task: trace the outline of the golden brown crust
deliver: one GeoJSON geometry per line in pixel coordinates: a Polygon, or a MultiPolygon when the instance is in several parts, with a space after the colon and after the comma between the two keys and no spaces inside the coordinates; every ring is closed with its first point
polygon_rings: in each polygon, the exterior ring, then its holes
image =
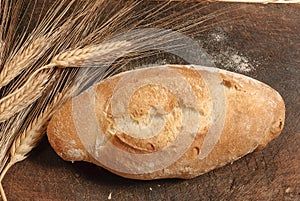
{"type": "MultiPolygon", "coordinates": [[[[52,119],[48,127],[48,137],[52,146],[58,154],[66,160],[74,161],[83,160],[94,163],[124,177],[144,180],[162,178],[191,178],[233,161],[255,150],[265,147],[267,143],[279,135],[283,127],[285,111],[284,102],[278,93],[267,85],[247,77],[221,70],[208,70],[195,67],[169,66],[167,68],[176,71],[175,77],[168,78],[167,74],[160,73],[156,75],[166,76],[166,81],[176,79],[174,83],[162,85],[161,83],[145,83],[136,89],[133,81],[123,93],[115,92],[120,89],[119,83],[131,72],[118,75],[101,82],[95,88],[95,113],[99,126],[109,142],[118,149],[131,154],[153,154],[163,151],[165,147],[172,146],[180,151],[180,144],[174,145],[181,129],[185,127],[183,118],[186,113],[193,115],[198,118],[197,131],[192,142],[176,160],[170,164],[160,168],[144,172],[123,170],[117,166],[103,163],[97,154],[99,152],[87,150],[86,145],[82,140],[82,136],[77,132],[72,111],[72,100],[63,106],[52,119]],[[208,136],[218,137],[216,133],[208,134],[210,129],[214,126],[214,116],[218,107],[213,105],[214,93],[208,84],[211,75],[217,75],[218,79],[216,83],[224,95],[223,107],[226,108],[224,113],[217,114],[218,118],[224,118],[220,135],[215,144],[213,140],[206,142],[208,136]],[[125,132],[124,129],[132,129],[131,125],[143,127],[151,126],[152,118],[160,118],[161,114],[166,120],[165,127],[154,136],[138,138],[125,132]],[[124,118],[121,113],[114,113],[113,107],[119,107],[113,102],[114,96],[125,96],[131,86],[133,89],[127,110],[131,123],[122,127],[116,118],[124,118]],[[189,98],[189,93],[194,94],[196,107],[192,106],[192,101],[184,103],[184,98],[189,98]],[[181,96],[176,95],[177,91],[167,88],[173,85],[181,88],[181,96]],[[185,85],[179,86],[181,81],[187,83],[190,87],[190,93],[185,85]],[[182,90],[186,90],[186,97],[182,97],[182,90]],[[204,149],[204,143],[206,143],[206,149],[204,149]],[[158,104],[162,108],[157,108],[158,104]],[[82,153],[77,155],[73,153],[82,153]]],[[[130,157],[126,162],[125,166],[133,169],[137,168],[131,160],[135,157],[130,157]]],[[[75,98],[79,100],[89,99],[86,92],[75,98]]],[[[157,67],[155,73],[165,71],[166,67],[157,67]]],[[[99,153],[105,158],[105,151],[99,153]]],[[[110,157],[117,157],[112,152],[110,157]]],[[[90,139],[91,147],[95,146],[90,139]]],[[[218,99],[222,100],[222,93],[218,99]]],[[[128,83],[132,82],[129,77],[128,83]]],[[[121,111],[123,106],[119,106],[121,111]]],[[[155,160],[164,160],[158,158],[155,160]]]]}
{"type": "Polygon", "coordinates": [[[60,110],[58,110],[49,123],[47,129],[47,134],[49,142],[59,156],[68,161],[78,161],[85,160],[89,157],[85,149],[77,135],[74,123],[71,115],[72,113],[72,106],[71,102],[67,102],[60,110]]]}

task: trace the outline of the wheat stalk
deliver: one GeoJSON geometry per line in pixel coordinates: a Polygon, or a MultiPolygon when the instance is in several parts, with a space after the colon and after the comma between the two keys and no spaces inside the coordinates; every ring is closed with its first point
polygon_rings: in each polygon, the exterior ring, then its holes
{"type": "Polygon", "coordinates": [[[32,78],[29,78],[27,82],[22,87],[6,96],[1,99],[0,100],[0,122],[6,121],[14,115],[28,106],[38,99],[40,97],[47,86],[47,82],[48,82],[50,77],[50,73],[48,72],[41,72],[36,76],[32,76],[32,78]]]}
{"type": "MultiPolygon", "coordinates": [[[[22,161],[28,157],[28,153],[34,148],[35,148],[38,143],[44,135],[46,128],[47,124],[51,117],[58,108],[72,96],[74,89],[68,90],[66,89],[62,92],[57,94],[54,98],[51,104],[48,105],[44,111],[33,120],[25,130],[17,137],[15,139],[9,150],[9,161],[3,170],[0,176],[0,185],[8,170],[15,164],[22,161]]],[[[0,192],[3,200],[6,200],[6,197],[1,184],[0,188],[0,192]]]]}
{"type": "Polygon", "coordinates": [[[6,85],[23,71],[24,69],[33,64],[37,57],[41,52],[41,50],[43,50],[47,43],[47,41],[46,37],[42,36],[33,41],[30,45],[18,54],[17,55],[13,57],[13,59],[6,63],[0,73],[0,87],[2,87],[6,85]]]}
{"type": "Polygon", "coordinates": [[[7,201],[7,200],[4,189],[3,188],[2,183],[0,183],[0,193],[3,201],[7,201]]]}
{"type": "Polygon", "coordinates": [[[57,55],[51,60],[50,65],[52,65],[60,68],[71,67],[79,67],[91,65],[99,65],[99,61],[101,63],[110,59],[112,59],[111,56],[114,51],[121,52],[121,50],[125,48],[126,49],[130,44],[129,42],[125,41],[112,41],[110,42],[102,43],[102,44],[94,46],[89,46],[77,49],[64,52],[57,55]]]}
{"type": "MultiPolygon", "coordinates": [[[[53,100],[52,103],[48,104],[45,110],[38,116],[34,119],[23,133],[16,138],[12,145],[10,149],[10,160],[14,163],[24,160],[28,156],[27,154],[33,149],[43,136],[47,123],[56,110],[58,108],[67,100],[72,96],[73,90],[68,90],[66,89],[62,92],[57,94],[53,100]]],[[[0,183],[2,179],[2,177],[1,176],[0,179],[0,183]]]]}

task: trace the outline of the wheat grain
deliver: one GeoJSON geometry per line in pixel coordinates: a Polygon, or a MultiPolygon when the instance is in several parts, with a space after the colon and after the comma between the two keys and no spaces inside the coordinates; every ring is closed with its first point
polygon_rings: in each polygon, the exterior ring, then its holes
{"type": "Polygon", "coordinates": [[[38,141],[42,138],[44,130],[45,130],[45,125],[48,119],[49,118],[47,113],[44,113],[34,120],[30,125],[21,135],[16,138],[12,146],[11,145],[10,153],[11,159],[10,157],[10,162],[14,164],[27,158],[27,154],[35,147],[38,141]]]}
{"type": "Polygon", "coordinates": [[[37,145],[40,140],[44,135],[47,123],[56,110],[58,108],[73,94],[73,90],[69,90],[65,89],[63,93],[58,93],[53,100],[51,104],[48,105],[44,111],[33,120],[24,132],[14,139],[13,143],[10,148],[9,155],[9,161],[6,165],[1,173],[0,178],[0,192],[3,200],[7,200],[6,196],[1,184],[4,177],[8,170],[15,164],[27,158],[29,152],[37,145]]]}
{"type": "MultiPolygon", "coordinates": [[[[47,123],[58,108],[62,106],[73,94],[74,90],[75,92],[75,87],[70,89],[66,88],[63,92],[59,93],[56,95],[51,103],[47,105],[46,109],[40,115],[35,118],[24,132],[17,138],[16,139],[12,146],[10,150],[10,156],[13,158],[17,158],[17,162],[26,158],[28,153],[33,149],[41,138],[44,132],[47,125],[47,123]]],[[[0,181],[1,183],[1,178],[0,181]]]]}
{"type": "MultiPolygon", "coordinates": [[[[27,157],[29,152],[36,146],[39,141],[43,136],[47,123],[53,114],[56,110],[58,108],[71,96],[71,92],[69,91],[57,94],[52,103],[48,105],[44,111],[32,121],[25,131],[15,139],[10,149],[10,163],[16,163],[23,160],[27,157]]],[[[3,177],[0,177],[0,183],[1,181],[3,177]]]]}
{"type": "Polygon", "coordinates": [[[68,67],[79,67],[98,64],[107,60],[111,59],[112,52],[116,51],[119,52],[124,49],[126,53],[126,48],[128,47],[130,43],[126,41],[111,41],[113,42],[108,42],[95,46],[90,46],[78,49],[67,51],[63,53],[57,55],[51,60],[50,65],[53,65],[61,68],[68,67]]]}
{"type": "MultiPolygon", "coordinates": [[[[52,103],[47,106],[45,110],[32,121],[25,131],[22,132],[19,136],[14,139],[13,143],[10,148],[9,153],[9,157],[10,157],[9,161],[6,165],[1,173],[0,178],[0,185],[4,177],[8,170],[15,164],[22,161],[28,157],[28,153],[35,147],[44,135],[46,129],[47,123],[56,110],[65,102],[71,97],[75,89],[66,89],[62,92],[57,94],[53,100],[52,103]]],[[[0,192],[4,201],[6,198],[4,191],[0,186],[0,192]]]]}
{"type": "Polygon", "coordinates": [[[10,118],[18,112],[22,110],[31,104],[35,101],[41,96],[47,85],[46,84],[48,81],[50,77],[49,72],[42,72],[32,79],[29,79],[24,85],[24,86],[0,100],[0,122],[6,121],[6,120],[10,118]]]}
{"type": "Polygon", "coordinates": [[[40,37],[35,40],[26,48],[19,54],[13,57],[13,59],[6,63],[0,73],[0,87],[2,87],[6,85],[18,75],[26,68],[31,65],[36,61],[37,57],[41,52],[41,50],[45,49],[44,46],[46,46],[47,41],[45,37],[40,37]]]}
{"type": "MultiPolygon", "coordinates": [[[[34,120],[26,130],[19,136],[15,139],[10,149],[10,160],[3,170],[0,177],[0,182],[1,184],[3,178],[7,172],[14,164],[23,160],[26,159],[28,153],[35,147],[39,140],[43,137],[43,133],[46,121],[47,121],[47,116],[43,114],[39,116],[39,120],[38,118],[34,120]]],[[[3,201],[7,199],[6,198],[5,193],[3,189],[1,189],[1,193],[3,201]]]]}

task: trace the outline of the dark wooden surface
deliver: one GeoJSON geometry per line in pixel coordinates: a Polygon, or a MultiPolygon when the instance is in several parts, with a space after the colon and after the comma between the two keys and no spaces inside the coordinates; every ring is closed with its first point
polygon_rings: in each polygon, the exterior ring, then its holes
{"type": "MultiPolygon", "coordinates": [[[[237,71],[237,64],[246,64],[254,69],[243,73],[268,84],[280,92],[286,102],[286,123],[282,134],[268,145],[264,150],[250,154],[233,163],[191,180],[170,179],[150,181],[140,181],[125,179],[112,174],[103,169],[90,164],[80,162],[72,163],[64,161],[56,155],[45,138],[39,146],[28,159],[12,167],[4,179],[3,184],[9,200],[19,201],[24,200],[107,200],[111,192],[111,200],[300,200],[300,50],[300,5],[285,5],[239,4],[242,9],[238,12],[228,12],[228,19],[233,19],[239,15],[244,15],[243,20],[214,26],[203,32],[197,38],[199,42],[210,55],[218,67],[237,71]],[[234,55],[238,55],[242,60],[232,60],[234,55]]],[[[222,3],[209,5],[210,10],[203,11],[206,13],[229,5],[222,3]]],[[[157,62],[165,61],[164,58],[157,58],[157,62]]],[[[221,20],[216,17],[216,21],[221,20]]]]}

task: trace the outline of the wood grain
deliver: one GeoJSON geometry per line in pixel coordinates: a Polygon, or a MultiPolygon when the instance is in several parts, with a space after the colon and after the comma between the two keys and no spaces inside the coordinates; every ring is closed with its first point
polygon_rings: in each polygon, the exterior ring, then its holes
{"type": "MultiPolygon", "coordinates": [[[[14,166],[8,173],[3,182],[9,200],[19,201],[24,200],[54,201],[63,200],[107,200],[111,192],[111,200],[261,200],[300,200],[300,58],[300,5],[248,4],[239,3],[240,12],[229,12],[226,17],[230,20],[243,15],[242,20],[223,23],[212,26],[197,37],[199,42],[214,60],[217,67],[224,68],[224,64],[230,56],[237,55],[243,58],[247,58],[247,63],[256,69],[243,73],[268,84],[280,92],[286,102],[286,125],[281,135],[273,141],[262,151],[250,154],[234,163],[218,169],[206,174],[190,180],[183,180],[171,179],[151,181],[138,181],[121,178],[93,165],[79,162],[73,164],[62,160],[54,152],[45,138],[40,145],[27,160],[14,166]]],[[[218,8],[225,7],[231,8],[232,4],[220,3],[210,3],[205,11],[206,14],[218,8]]],[[[157,63],[167,58],[167,62],[177,62],[170,57],[160,56],[154,59],[157,63]]],[[[224,20],[224,15],[222,19],[216,17],[215,22],[224,20]]],[[[233,67],[231,70],[236,71],[233,67]]]]}

